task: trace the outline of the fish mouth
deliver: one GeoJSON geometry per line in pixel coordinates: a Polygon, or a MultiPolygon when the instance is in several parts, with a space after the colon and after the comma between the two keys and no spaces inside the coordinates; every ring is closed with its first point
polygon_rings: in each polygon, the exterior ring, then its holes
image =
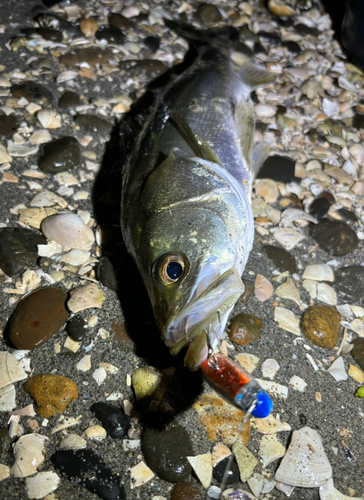
{"type": "Polygon", "coordinates": [[[205,332],[206,336],[206,346],[213,348],[218,347],[226,324],[229,313],[244,290],[244,285],[238,272],[235,268],[231,268],[220,276],[192,301],[188,302],[184,308],[166,324],[162,331],[162,337],[171,354],[176,356],[181,349],[192,342],[195,337],[205,332]]]}

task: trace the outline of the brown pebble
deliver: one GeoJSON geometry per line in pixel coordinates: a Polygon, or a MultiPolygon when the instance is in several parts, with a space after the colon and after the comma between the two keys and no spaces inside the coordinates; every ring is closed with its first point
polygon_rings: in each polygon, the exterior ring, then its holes
{"type": "Polygon", "coordinates": [[[67,293],[59,288],[55,287],[46,287],[37,290],[26,296],[20,303],[11,321],[10,328],[10,339],[13,345],[18,349],[22,349],[31,350],[42,345],[52,337],[68,319],[69,314],[65,307],[67,297],[67,293]]]}
{"type": "Polygon", "coordinates": [[[246,345],[256,341],[259,337],[264,326],[263,322],[258,318],[254,316],[246,314],[238,314],[231,322],[229,336],[234,342],[240,345],[246,345]]]}
{"type": "Polygon", "coordinates": [[[36,402],[36,410],[42,417],[47,418],[63,412],[69,404],[78,397],[78,392],[77,385],[71,379],[58,375],[43,374],[33,376],[24,383],[23,388],[36,402]]]}
{"type": "Polygon", "coordinates": [[[334,307],[327,305],[319,305],[313,306],[307,309],[304,313],[301,320],[301,327],[307,339],[314,343],[316,345],[325,348],[332,348],[337,344],[339,335],[341,317],[334,307]]]}
{"type": "Polygon", "coordinates": [[[99,28],[98,24],[93,19],[89,18],[85,18],[83,19],[82,19],[80,24],[80,28],[83,34],[87,37],[93,37],[99,28]]]}
{"type": "Polygon", "coordinates": [[[202,496],[199,490],[190,482],[183,482],[175,485],[171,492],[170,500],[202,500],[202,496]]]}

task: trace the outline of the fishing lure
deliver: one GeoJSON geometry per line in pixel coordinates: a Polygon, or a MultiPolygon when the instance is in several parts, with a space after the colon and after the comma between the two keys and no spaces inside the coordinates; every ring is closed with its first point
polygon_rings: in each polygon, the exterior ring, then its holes
{"type": "Polygon", "coordinates": [[[259,418],[265,418],[270,414],[273,408],[273,404],[270,398],[261,388],[258,382],[247,372],[239,365],[227,357],[215,352],[203,362],[201,366],[202,373],[211,387],[227,401],[234,406],[250,415],[259,418]]]}

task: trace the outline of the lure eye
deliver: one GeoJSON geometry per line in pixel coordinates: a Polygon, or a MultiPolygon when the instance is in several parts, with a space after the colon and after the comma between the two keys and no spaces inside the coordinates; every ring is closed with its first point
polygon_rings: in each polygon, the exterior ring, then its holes
{"type": "Polygon", "coordinates": [[[166,256],[165,256],[161,262],[159,270],[161,281],[166,285],[174,283],[181,279],[184,275],[186,266],[184,260],[182,256],[178,254],[171,254],[166,256]]]}

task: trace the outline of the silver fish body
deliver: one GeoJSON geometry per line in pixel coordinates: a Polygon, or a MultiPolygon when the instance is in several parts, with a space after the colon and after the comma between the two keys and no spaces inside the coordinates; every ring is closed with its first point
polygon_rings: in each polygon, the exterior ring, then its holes
{"type": "Polygon", "coordinates": [[[209,349],[218,349],[230,312],[244,289],[241,277],[253,243],[254,227],[250,198],[253,175],[252,148],[254,125],[253,108],[249,98],[251,81],[258,86],[271,80],[271,75],[252,66],[246,66],[239,76],[234,70],[228,54],[215,48],[204,48],[193,66],[175,81],[160,99],[153,115],[145,127],[136,149],[125,170],[123,181],[121,226],[127,248],[134,258],[145,283],[163,339],[172,354],[177,354],[185,345],[190,345],[185,360],[189,369],[197,369],[207,357],[209,349]]]}

